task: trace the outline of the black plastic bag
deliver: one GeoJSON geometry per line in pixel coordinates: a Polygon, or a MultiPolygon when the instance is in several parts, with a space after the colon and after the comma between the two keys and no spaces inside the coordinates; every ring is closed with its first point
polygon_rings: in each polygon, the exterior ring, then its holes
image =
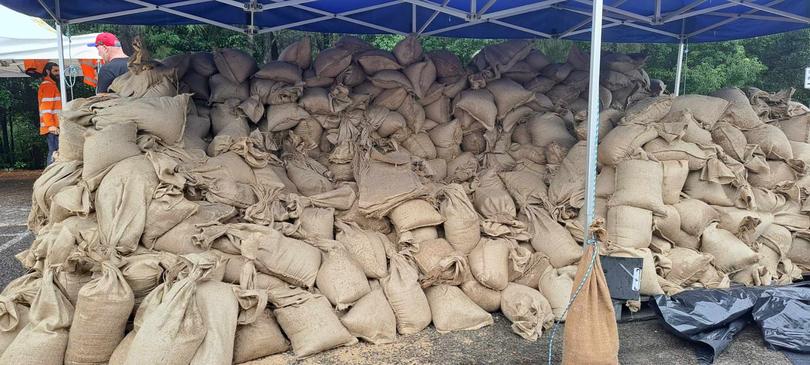
{"type": "Polygon", "coordinates": [[[788,352],[792,362],[803,361],[810,355],[810,293],[810,283],[804,282],[790,286],[774,287],[735,287],[727,289],[704,289],[688,290],[671,297],[657,296],[652,304],[663,325],[678,336],[701,344],[696,350],[700,363],[710,363],[729,346],[735,335],[742,331],[752,320],[761,327],[765,341],[773,347],[788,352]]]}

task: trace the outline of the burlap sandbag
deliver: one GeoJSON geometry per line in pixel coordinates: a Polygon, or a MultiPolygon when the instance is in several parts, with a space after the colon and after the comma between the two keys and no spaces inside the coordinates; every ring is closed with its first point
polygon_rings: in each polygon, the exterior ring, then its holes
{"type": "Polygon", "coordinates": [[[803,114],[778,122],[774,124],[781,129],[789,140],[797,142],[810,143],[810,114],[803,114]]]}
{"type": "Polygon", "coordinates": [[[191,55],[189,67],[195,72],[202,75],[207,77],[212,75],[218,71],[214,62],[213,54],[209,52],[196,52],[191,55]]]}
{"type": "Polygon", "coordinates": [[[237,83],[232,81],[222,74],[214,74],[209,80],[210,95],[208,99],[209,103],[224,102],[230,99],[236,99],[240,101],[247,100],[250,96],[250,84],[247,82],[237,83]]]}
{"type": "Polygon", "coordinates": [[[79,268],[79,270],[70,271],[60,270],[56,275],[56,281],[64,295],[75,308],[78,299],[78,293],[82,287],[92,279],[91,273],[84,268],[79,268]]]}
{"type": "Polygon", "coordinates": [[[791,260],[795,264],[805,271],[810,270],[810,236],[804,232],[798,232],[794,236],[789,250],[786,257],[791,260]]]}
{"type": "Polygon", "coordinates": [[[83,158],[83,146],[84,144],[86,127],[80,125],[68,119],[60,118],[59,135],[59,159],[63,161],[81,161],[83,158]]]}
{"type": "Polygon", "coordinates": [[[760,173],[749,173],[748,180],[751,186],[759,188],[772,189],[777,189],[777,187],[786,183],[789,184],[797,180],[797,175],[804,172],[804,162],[793,160],[789,162],[770,160],[766,161],[768,168],[766,172],[760,173]]]}
{"type": "Polygon", "coordinates": [[[371,75],[384,70],[398,70],[403,68],[392,53],[381,49],[370,49],[358,53],[354,56],[354,60],[360,65],[367,75],[371,75]]]}
{"type": "Polygon", "coordinates": [[[718,223],[711,223],[704,231],[701,240],[701,251],[710,254],[714,257],[713,265],[725,273],[733,273],[742,269],[747,266],[755,263],[759,260],[759,256],[741,240],[736,237],[730,232],[724,229],[718,228],[718,223]]]}
{"type": "Polygon", "coordinates": [[[327,299],[319,295],[312,294],[302,303],[279,308],[274,311],[279,324],[291,342],[293,350],[297,358],[304,358],[336,347],[353,345],[357,343],[357,339],[350,334],[335,315],[327,299]]]}
{"type": "Polygon", "coordinates": [[[534,249],[547,255],[555,268],[559,268],[571,265],[577,261],[581,255],[582,250],[567,230],[550,216],[550,214],[542,208],[534,206],[525,206],[521,211],[519,219],[525,223],[531,236],[531,244],[534,249]]]}
{"type": "Polygon", "coordinates": [[[237,83],[242,83],[257,71],[256,61],[248,54],[238,49],[225,48],[213,52],[213,60],[219,73],[226,77],[230,80],[237,83]]]}
{"type": "Polygon", "coordinates": [[[443,225],[445,237],[450,244],[458,251],[467,254],[473,249],[480,239],[479,217],[464,189],[460,184],[449,184],[442,190],[444,198],[440,205],[440,209],[441,215],[445,217],[443,225]]]}
{"type": "Polygon", "coordinates": [[[627,109],[624,118],[620,124],[640,124],[644,125],[660,121],[669,113],[673,102],[673,99],[669,96],[659,96],[661,97],[648,98],[634,104],[627,109]]]}
{"type": "Polygon", "coordinates": [[[68,187],[77,185],[82,175],[83,170],[81,161],[67,161],[63,162],[57,161],[47,167],[37,179],[33,182],[31,201],[31,209],[28,216],[27,223],[28,229],[37,234],[49,223],[56,223],[65,218],[61,216],[69,214],[64,209],[53,203],[55,201],[54,196],[64,189],[68,187]]]}
{"type": "Polygon", "coordinates": [[[503,290],[508,283],[510,246],[508,241],[501,239],[491,239],[482,237],[475,248],[469,254],[468,259],[471,271],[476,280],[486,287],[495,290],[503,290]]]}
{"type": "Polygon", "coordinates": [[[519,284],[513,283],[509,283],[502,292],[501,309],[503,313],[512,323],[511,327],[514,332],[529,341],[536,341],[542,333],[543,330],[550,328],[554,320],[554,314],[548,301],[538,290],[519,284]]]}
{"type": "Polygon", "coordinates": [[[709,224],[718,220],[719,216],[716,210],[709,205],[697,199],[685,199],[674,205],[674,206],[681,218],[681,228],[687,233],[696,237],[701,235],[703,231],[709,224]]]}
{"type": "Polygon", "coordinates": [[[372,278],[383,278],[387,273],[386,259],[384,246],[389,243],[386,236],[378,232],[361,229],[357,223],[337,221],[335,224],[338,230],[336,238],[343,244],[347,251],[351,253],[355,261],[360,265],[367,277],[372,278]]]}
{"type": "Polygon", "coordinates": [[[429,52],[426,56],[430,58],[436,66],[437,72],[437,77],[445,81],[454,82],[459,80],[466,72],[465,68],[456,54],[446,50],[439,49],[429,52]]]}
{"type": "Polygon", "coordinates": [[[334,185],[327,175],[328,171],[325,167],[316,161],[303,155],[300,155],[293,158],[288,159],[286,167],[288,177],[297,187],[300,193],[305,196],[310,196],[334,190],[334,185]]]}
{"type": "Polygon", "coordinates": [[[515,170],[510,172],[501,172],[499,175],[505,187],[515,201],[517,206],[521,208],[527,205],[533,205],[548,206],[548,195],[546,186],[544,182],[545,176],[541,173],[533,170],[524,163],[519,163],[515,170]]]}
{"type": "Polygon", "coordinates": [[[296,84],[302,81],[301,74],[301,69],[294,64],[281,61],[270,61],[260,67],[256,73],[251,76],[255,78],[265,79],[282,82],[289,84],[296,84]]]}
{"type": "Polygon", "coordinates": [[[610,241],[620,246],[634,248],[648,248],[652,239],[653,215],[651,211],[646,209],[633,207],[628,205],[609,206],[606,221],[606,227],[609,234],[610,241]]]}
{"type": "Polygon", "coordinates": [[[22,276],[13,280],[5,287],[0,295],[0,352],[3,352],[14,340],[18,335],[30,322],[29,313],[29,307],[41,287],[41,281],[42,277],[41,273],[33,272],[22,276]]]}
{"type": "Polygon", "coordinates": [[[451,182],[462,182],[468,180],[477,175],[478,163],[475,155],[469,152],[463,152],[456,158],[448,162],[447,167],[447,180],[451,182]]]}
{"type": "Polygon", "coordinates": [[[323,256],[316,280],[316,285],[323,295],[339,310],[344,310],[371,291],[368,282],[362,269],[340,242],[328,240],[318,240],[314,243],[323,250],[323,256]]]}
{"type": "Polygon", "coordinates": [[[563,359],[563,364],[618,364],[619,339],[613,306],[601,264],[601,260],[597,257],[592,268],[590,266],[592,256],[596,248],[589,245],[578,267],[573,282],[578,283],[585,282],[571,306],[567,315],[563,359]],[[590,351],[581,351],[577,346],[586,346],[590,351]],[[592,275],[585,276],[590,271],[592,275]]]}
{"type": "MultiPolygon", "coordinates": [[[[680,212],[675,206],[665,205],[667,215],[663,216],[655,216],[653,221],[657,235],[675,246],[693,249],[697,250],[700,244],[699,235],[692,235],[682,230],[682,224],[680,212]]],[[[701,217],[688,217],[687,221],[694,221],[702,219],[701,217]]],[[[699,210],[693,214],[700,214],[699,210]]],[[[695,223],[688,222],[690,225],[695,223]]]]}
{"type": "Polygon", "coordinates": [[[201,74],[193,70],[189,70],[182,79],[182,84],[184,84],[188,87],[188,91],[192,93],[195,100],[200,100],[209,101],[210,95],[209,76],[201,74]]]}
{"type": "Polygon", "coordinates": [[[689,171],[688,161],[684,160],[661,161],[662,169],[662,199],[664,203],[670,205],[678,203],[680,200],[680,195],[687,178],[689,171]]]}
{"type": "Polygon", "coordinates": [[[544,147],[554,142],[565,148],[571,148],[577,141],[575,137],[569,132],[565,124],[565,121],[556,114],[550,113],[537,113],[528,118],[527,125],[528,131],[531,137],[532,144],[540,147],[544,147]]]}
{"type": "Polygon", "coordinates": [[[437,151],[435,146],[430,137],[427,133],[422,132],[411,136],[403,142],[403,146],[413,155],[427,160],[431,160],[437,158],[437,151]]]}
{"type": "Polygon", "coordinates": [[[383,70],[369,77],[372,83],[376,86],[385,89],[389,89],[402,88],[409,92],[413,92],[413,86],[405,74],[396,70],[383,70]]]}
{"type": "Polygon", "coordinates": [[[534,92],[525,89],[518,83],[509,79],[499,79],[488,83],[486,88],[494,97],[498,113],[497,115],[499,119],[503,119],[507,114],[518,107],[531,101],[534,97],[534,92]]]}
{"type": "Polygon", "coordinates": [[[650,210],[658,214],[665,214],[662,191],[663,173],[662,167],[660,162],[647,160],[627,160],[618,164],[616,168],[616,189],[607,206],[612,207],[622,205],[628,205],[638,208],[650,210]]]}
{"type": "Polygon", "coordinates": [[[242,363],[279,353],[287,351],[290,346],[290,342],[286,339],[270,309],[264,308],[253,323],[242,325],[237,325],[233,350],[233,363],[242,363]]]}
{"type": "Polygon", "coordinates": [[[373,344],[381,344],[390,343],[394,341],[396,337],[396,318],[382,290],[377,283],[375,288],[362,298],[344,315],[340,318],[341,322],[353,336],[360,338],[373,344]]]}
{"type": "Polygon", "coordinates": [[[455,101],[453,107],[456,115],[460,112],[465,113],[473,119],[489,130],[494,129],[498,111],[493,95],[485,89],[481,89],[473,90],[470,89],[462,91],[455,101]]]}
{"type": "Polygon", "coordinates": [[[235,99],[230,99],[224,103],[216,103],[212,105],[210,114],[211,120],[211,132],[216,136],[230,136],[235,138],[246,137],[250,134],[250,129],[247,116],[238,108],[239,100],[235,99]]]}
{"type": "Polygon", "coordinates": [[[738,197],[738,190],[730,184],[722,184],[709,181],[702,181],[700,173],[695,171],[689,174],[686,181],[683,192],[690,198],[700,200],[711,205],[726,206],[734,206],[735,202],[738,197]]]}
{"type": "Polygon", "coordinates": [[[555,319],[561,321],[565,321],[567,314],[563,315],[569,303],[571,295],[575,288],[574,278],[577,272],[577,266],[572,265],[558,269],[548,266],[540,278],[539,285],[539,289],[543,295],[547,298],[552,309],[555,319]]]}
{"type": "Polygon", "coordinates": [[[656,138],[658,134],[654,127],[649,125],[626,125],[622,126],[618,126],[610,131],[599,145],[598,154],[598,159],[601,164],[614,166],[623,160],[636,153],[643,146],[648,142],[656,138]]]}
{"type": "Polygon", "coordinates": [[[62,293],[55,281],[55,274],[53,269],[47,269],[39,283],[39,287],[31,302],[31,307],[28,314],[29,323],[22,328],[0,357],[0,364],[62,364],[68,341],[68,330],[71,324],[74,307],[62,293]]]}
{"type": "Polygon", "coordinates": [[[788,160],[793,158],[793,153],[788,139],[784,132],[776,126],[768,124],[763,125],[748,129],[743,131],[748,143],[756,145],[764,152],[767,158],[777,160],[788,160]]]}
{"type": "Polygon", "coordinates": [[[479,213],[484,217],[493,221],[504,223],[514,220],[517,212],[514,202],[499,177],[495,169],[490,169],[479,175],[473,196],[473,202],[479,213]]]}
{"type": "Polygon", "coordinates": [[[667,256],[672,262],[672,267],[670,271],[664,278],[676,285],[683,286],[687,286],[699,280],[706,272],[714,258],[712,255],[700,252],[692,249],[679,247],[674,247],[667,256]]]}
{"type": "Polygon", "coordinates": [[[467,262],[462,254],[454,250],[452,246],[445,240],[441,238],[436,238],[437,234],[421,238],[410,238],[411,232],[402,235],[400,239],[400,245],[407,246],[412,255],[413,260],[423,276],[420,284],[424,287],[435,284],[444,284],[457,285],[461,283],[465,272],[467,272],[467,262]]]}
{"type": "Polygon", "coordinates": [[[177,143],[181,139],[185,126],[190,94],[183,94],[172,97],[160,97],[138,98],[114,100],[109,106],[102,106],[103,102],[95,105],[95,116],[93,120],[97,128],[103,128],[110,125],[134,122],[139,130],[157,136],[169,144],[177,143]]]}
{"type": "Polygon", "coordinates": [[[237,325],[237,319],[239,315],[239,305],[233,291],[232,285],[217,281],[206,281],[197,286],[195,298],[205,325],[205,338],[195,353],[190,363],[194,365],[211,364],[223,364],[233,361],[235,336],[237,325]]]}
{"type": "Polygon", "coordinates": [[[161,263],[174,255],[167,253],[147,253],[127,256],[120,270],[126,282],[132,291],[136,308],[149,293],[160,284],[162,277],[165,271],[161,263]]]}
{"type": "Polygon", "coordinates": [[[297,222],[300,224],[298,232],[305,238],[321,238],[330,240],[334,239],[334,208],[329,208],[307,207],[302,210],[297,222]]]}
{"type": "Polygon", "coordinates": [[[135,142],[137,133],[137,126],[133,123],[122,123],[110,125],[105,128],[98,130],[90,128],[86,131],[83,153],[84,159],[84,163],[82,171],[82,176],[85,181],[96,176],[109,167],[127,158],[141,154],[140,150],[135,142]]]}
{"type": "Polygon", "coordinates": [[[80,289],[71,327],[65,355],[65,364],[91,364],[107,362],[120,341],[123,339],[126,325],[132,311],[134,303],[134,295],[122,273],[116,265],[109,261],[105,261],[100,264],[100,275],[89,282],[80,289]]]}
{"type": "Polygon", "coordinates": [[[136,315],[136,330],[123,356],[125,364],[162,363],[190,363],[207,334],[203,315],[196,299],[197,286],[203,281],[207,280],[216,264],[217,259],[213,254],[187,255],[185,262],[172,269],[173,275],[169,276],[166,281],[153,290],[144,300],[136,315]],[[173,277],[182,270],[188,275],[175,282],[173,277]]]}
{"type": "Polygon", "coordinates": [[[451,109],[450,98],[443,95],[434,101],[424,106],[425,114],[426,118],[434,121],[440,124],[440,125],[448,123],[451,121],[452,114],[451,109]]]}
{"type": "Polygon", "coordinates": [[[252,241],[251,244],[256,244],[258,248],[256,255],[256,265],[258,271],[275,276],[294,285],[306,287],[312,287],[315,283],[318,270],[321,264],[321,251],[309,244],[286,236],[272,228],[249,224],[233,225],[238,230],[245,232],[242,241],[242,245],[246,245],[245,240],[252,241]]]}
{"type": "Polygon", "coordinates": [[[288,103],[286,104],[273,105],[268,110],[266,118],[259,123],[259,127],[262,131],[271,132],[281,131],[293,128],[302,120],[310,118],[310,115],[301,107],[294,103],[288,103]]]}
{"type": "Polygon", "coordinates": [[[722,116],[721,120],[729,123],[739,128],[744,131],[755,128],[764,124],[753,109],[748,99],[740,89],[736,88],[726,88],[714,92],[711,96],[723,99],[729,102],[729,105],[722,116]]]}
{"type": "Polygon", "coordinates": [[[380,218],[386,215],[401,203],[415,198],[423,194],[424,187],[415,173],[410,167],[410,157],[399,151],[384,155],[373,152],[369,159],[359,158],[354,162],[355,178],[359,187],[359,209],[368,216],[374,218],[380,218]]]}
{"type": "Polygon", "coordinates": [[[308,69],[312,60],[311,41],[309,37],[302,37],[301,39],[291,44],[282,50],[279,55],[278,60],[291,63],[296,65],[301,69],[308,69]]]}
{"type": "Polygon", "coordinates": [[[151,162],[144,156],[135,156],[120,162],[114,166],[101,182],[96,193],[95,205],[99,227],[101,242],[107,246],[116,248],[120,253],[127,254],[133,252],[137,247],[144,229],[149,204],[158,185],[158,180],[151,162]]]}
{"type": "Polygon", "coordinates": [[[500,309],[501,295],[501,291],[491,289],[484,286],[473,278],[466,281],[460,286],[465,295],[482,309],[488,312],[494,312],[500,309]]]}
{"type": "Polygon", "coordinates": [[[393,253],[390,257],[389,276],[382,278],[380,282],[397,319],[397,331],[401,334],[410,334],[419,332],[430,324],[432,319],[429,305],[426,297],[419,283],[419,273],[406,257],[398,253],[393,253]]]}
{"type": "Polygon", "coordinates": [[[482,309],[466,296],[462,290],[455,286],[445,285],[438,285],[427,288],[425,291],[431,310],[434,326],[439,333],[446,333],[454,331],[471,330],[475,330],[494,323],[491,315],[482,309]]]}
{"type": "MultiPolygon", "coordinates": [[[[551,204],[557,207],[572,207],[577,208],[581,207],[584,201],[585,169],[587,158],[587,144],[582,140],[569,150],[562,161],[558,170],[550,179],[548,194],[549,200],[551,204]]],[[[550,163],[552,163],[552,154],[547,148],[546,156],[550,163]]],[[[554,143],[548,147],[556,146],[554,143]]]]}
{"type": "Polygon", "coordinates": [[[422,58],[422,49],[419,40],[416,36],[412,35],[403,39],[396,44],[393,49],[393,54],[401,65],[406,66],[418,61],[422,58]]]}
{"type": "Polygon", "coordinates": [[[544,165],[547,163],[545,153],[545,148],[535,146],[528,144],[513,143],[508,152],[509,155],[516,160],[518,164],[526,162],[524,161],[529,161],[535,164],[544,165]]]}
{"type": "Polygon", "coordinates": [[[768,228],[774,221],[773,214],[762,212],[755,212],[741,209],[734,207],[718,207],[714,208],[719,214],[718,228],[726,230],[730,232],[747,244],[753,244],[768,228]]]}
{"type": "Polygon", "coordinates": [[[426,201],[421,199],[414,199],[403,203],[392,210],[389,214],[389,218],[400,233],[423,227],[434,226],[444,223],[444,219],[434,207],[426,201]]]}
{"type": "Polygon", "coordinates": [[[313,66],[316,74],[321,77],[335,77],[349,65],[352,59],[350,51],[340,48],[329,48],[319,52],[314,61],[313,66]]]}
{"type": "Polygon", "coordinates": [[[707,129],[711,129],[720,118],[729,106],[729,101],[715,97],[700,95],[689,94],[679,96],[673,99],[672,105],[670,111],[672,113],[679,111],[689,110],[693,117],[699,122],[701,126],[707,129]]]}
{"type": "Polygon", "coordinates": [[[412,85],[415,96],[421,99],[428,95],[430,89],[436,79],[437,72],[434,63],[429,59],[409,65],[405,68],[404,73],[412,85]]]}

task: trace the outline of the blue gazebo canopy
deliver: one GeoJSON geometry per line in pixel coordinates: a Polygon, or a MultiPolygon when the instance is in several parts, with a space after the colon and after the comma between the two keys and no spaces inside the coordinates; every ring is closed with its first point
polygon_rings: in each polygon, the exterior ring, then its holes
{"type": "MultiPolygon", "coordinates": [[[[1,4],[28,15],[45,18],[57,18],[68,24],[88,22],[113,24],[170,25],[207,23],[236,31],[257,34],[284,29],[307,31],[361,34],[380,33],[406,34],[413,33],[438,36],[480,38],[556,38],[576,40],[590,40],[592,0],[283,0],[45,0],[0,0],[1,4]]],[[[810,0],[605,0],[602,40],[610,42],[649,43],[709,42],[748,38],[806,28],[810,23],[810,0]]]]}

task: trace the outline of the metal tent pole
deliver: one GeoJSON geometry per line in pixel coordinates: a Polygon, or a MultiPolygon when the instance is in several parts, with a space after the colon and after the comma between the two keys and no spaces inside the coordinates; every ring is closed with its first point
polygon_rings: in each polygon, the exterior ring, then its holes
{"type": "Polygon", "coordinates": [[[62,28],[61,14],[60,5],[60,0],[55,0],[55,13],[57,18],[55,19],[57,36],[58,56],[58,64],[60,72],[59,74],[60,88],[61,95],[63,104],[68,101],[67,96],[66,83],[65,79],[64,56],[64,50],[62,28]]]}
{"type": "Polygon", "coordinates": [[[679,41],[678,52],[676,71],[674,90],[675,97],[676,96],[680,95],[680,91],[681,83],[683,62],[684,48],[684,42],[683,38],[679,41]]]}
{"type": "Polygon", "coordinates": [[[590,57],[590,75],[588,97],[588,112],[587,161],[585,203],[586,216],[584,230],[587,234],[585,244],[594,244],[594,238],[588,233],[594,218],[597,165],[597,154],[599,123],[600,98],[599,98],[602,32],[603,18],[603,0],[593,0],[592,5],[592,29],[590,57]]]}

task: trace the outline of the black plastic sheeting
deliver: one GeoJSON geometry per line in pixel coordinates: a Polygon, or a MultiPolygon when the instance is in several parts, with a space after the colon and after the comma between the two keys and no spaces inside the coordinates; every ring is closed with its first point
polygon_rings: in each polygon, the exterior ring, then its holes
{"type": "Polygon", "coordinates": [[[754,322],[761,328],[765,342],[773,348],[783,351],[794,364],[810,364],[810,280],[796,284],[776,287],[734,287],[727,289],[699,289],[685,291],[671,297],[657,296],[651,303],[663,325],[678,336],[699,344],[696,349],[698,360],[702,363],[710,363],[729,346],[735,335],[742,331],[749,323],[754,322]]]}

